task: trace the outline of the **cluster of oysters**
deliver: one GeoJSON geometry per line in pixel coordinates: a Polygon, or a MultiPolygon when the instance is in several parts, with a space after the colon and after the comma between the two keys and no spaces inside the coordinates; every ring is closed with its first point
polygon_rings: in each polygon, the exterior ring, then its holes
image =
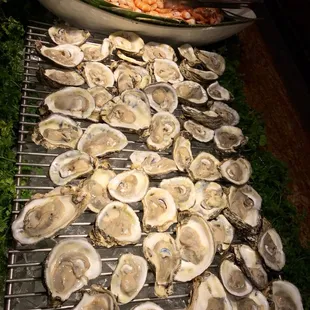
{"type": "MultiPolygon", "coordinates": [[[[72,149],[57,156],[50,166],[50,178],[58,187],[46,194],[36,194],[26,205],[12,225],[13,236],[20,244],[34,244],[43,239],[52,237],[79,217],[87,208],[98,215],[89,236],[92,244],[81,238],[69,238],[59,242],[52,250],[46,260],[44,275],[46,285],[53,300],[63,302],[74,292],[79,290],[101,274],[102,264],[100,256],[92,245],[106,248],[139,243],[143,231],[147,235],[143,240],[143,257],[129,253],[121,256],[113,273],[109,291],[97,284],[85,290],[83,297],[74,309],[119,309],[119,304],[126,304],[134,299],[145,284],[149,265],[155,274],[155,295],[164,299],[173,293],[173,283],[194,281],[187,309],[252,309],[268,310],[270,306],[278,310],[303,310],[300,293],[294,285],[279,278],[279,273],[285,265],[285,257],[280,236],[267,220],[261,216],[262,197],[248,184],[252,172],[250,162],[238,155],[238,150],[248,141],[238,126],[239,114],[228,105],[233,99],[229,91],[220,85],[217,79],[225,72],[225,59],[219,54],[196,49],[186,44],[179,47],[180,63],[172,46],[153,42],[146,43],[136,34],[129,32],[114,32],[100,44],[86,42],[91,33],[64,26],[54,26],[49,29],[49,34],[56,47],[43,46],[41,42],[36,42],[37,51],[56,65],[52,68],[39,68],[38,78],[48,86],[60,89],[47,96],[40,108],[43,117],[35,129],[32,138],[35,143],[49,149],[61,148],[72,149]],[[130,152],[131,168],[117,174],[103,157],[126,149],[128,142],[125,133],[136,132],[149,150],[130,152]],[[193,157],[191,144],[194,139],[200,146],[214,144],[215,156],[204,151],[193,157]],[[131,204],[141,201],[143,206],[142,224],[131,204]],[[209,270],[217,252],[220,256],[220,263],[216,275],[209,270]],[[93,123],[83,130],[74,119],[89,120],[93,123]],[[161,180],[158,187],[150,187],[150,181],[161,180]],[[162,151],[172,155],[162,156],[162,151]]],[[[146,301],[133,309],[153,310],[162,308],[154,303],[146,301]]]]}

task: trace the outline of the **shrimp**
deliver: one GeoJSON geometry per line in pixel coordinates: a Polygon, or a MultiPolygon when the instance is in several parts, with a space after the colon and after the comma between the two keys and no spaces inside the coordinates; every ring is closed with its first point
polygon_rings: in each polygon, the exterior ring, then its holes
{"type": "Polygon", "coordinates": [[[147,12],[154,11],[157,7],[157,1],[155,0],[134,0],[134,3],[137,8],[141,9],[142,12],[147,12]]]}

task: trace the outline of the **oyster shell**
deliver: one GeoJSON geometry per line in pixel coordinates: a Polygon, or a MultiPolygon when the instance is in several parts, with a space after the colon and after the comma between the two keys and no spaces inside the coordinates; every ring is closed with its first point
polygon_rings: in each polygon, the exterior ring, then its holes
{"type": "Polygon", "coordinates": [[[171,237],[169,233],[151,233],[143,240],[143,252],[145,257],[149,262],[152,266],[155,272],[156,281],[155,282],[155,294],[159,297],[166,297],[172,294],[173,290],[173,280],[175,275],[179,269],[181,264],[181,260],[180,253],[176,245],[175,240],[171,237]]]}
{"type": "Polygon", "coordinates": [[[192,135],[194,139],[201,142],[205,142],[205,143],[210,141],[213,140],[214,135],[214,131],[213,130],[196,123],[190,120],[189,120],[185,122],[184,123],[184,128],[192,135]]]}
{"type": "MultiPolygon", "coordinates": [[[[109,45],[104,46],[104,48],[103,49],[103,45],[95,43],[87,42],[80,47],[84,54],[84,61],[94,61],[99,62],[103,60],[109,56],[110,54],[109,45]]],[[[104,44],[109,44],[109,40],[108,42],[106,38],[104,41],[104,44]]]]}
{"type": "Polygon", "coordinates": [[[38,80],[50,87],[55,88],[61,88],[65,86],[80,86],[84,84],[85,82],[84,78],[74,70],[49,69],[45,69],[41,67],[40,67],[37,73],[38,80]]]}
{"type": "Polygon", "coordinates": [[[197,122],[208,128],[212,129],[216,129],[222,126],[223,122],[223,120],[221,116],[212,111],[209,111],[203,112],[194,108],[182,105],[181,107],[184,115],[185,116],[192,119],[197,122]]]}
{"type": "Polygon", "coordinates": [[[183,75],[185,79],[190,80],[194,82],[205,84],[215,80],[218,79],[218,75],[215,73],[211,71],[206,71],[194,68],[193,68],[188,64],[186,60],[183,60],[180,65],[180,71],[182,75],[183,75]]]}
{"type": "Polygon", "coordinates": [[[83,176],[90,173],[96,168],[97,162],[89,155],[78,150],[72,150],[61,154],[56,157],[53,161],[50,166],[49,173],[50,178],[53,183],[57,185],[64,185],[77,178],[83,176]]]}
{"type": "Polygon", "coordinates": [[[119,174],[114,178],[110,182],[108,186],[109,193],[116,199],[123,202],[129,203],[141,201],[145,195],[149,186],[149,180],[147,175],[143,171],[137,170],[129,170],[131,171],[126,171],[119,174]]]}
{"type": "Polygon", "coordinates": [[[193,159],[191,148],[191,144],[190,140],[187,139],[182,136],[179,136],[175,141],[173,149],[173,158],[175,163],[179,170],[183,172],[184,171],[188,169],[193,159]]]}
{"type": "Polygon", "coordinates": [[[141,229],[139,219],[134,210],[128,205],[120,202],[114,201],[109,204],[98,213],[95,223],[95,228],[90,232],[90,237],[95,244],[109,248],[116,245],[122,245],[135,244],[140,240],[141,236],[141,229]]]}
{"type": "Polygon", "coordinates": [[[178,171],[175,162],[171,159],[165,157],[161,157],[158,153],[154,152],[142,151],[135,151],[130,155],[130,159],[133,164],[131,168],[137,168],[137,169],[141,168],[144,172],[150,176],[160,176],[168,174],[171,172],[178,171]]]}
{"type": "Polygon", "coordinates": [[[220,214],[217,218],[209,222],[212,230],[213,236],[217,251],[220,254],[228,250],[233,240],[234,236],[234,229],[233,227],[226,218],[225,216],[220,214]]]}
{"type": "Polygon", "coordinates": [[[136,54],[140,52],[143,48],[144,46],[144,42],[141,37],[140,37],[136,34],[132,32],[124,31],[120,31],[110,34],[109,39],[112,44],[114,48],[129,52],[136,54]]]}
{"type": "MultiPolygon", "coordinates": [[[[113,96],[106,88],[99,86],[95,86],[97,87],[89,88],[88,90],[90,94],[94,97],[95,103],[95,108],[92,113],[89,117],[89,119],[95,122],[99,122],[100,120],[100,114],[101,110],[105,104],[112,100],[113,96]]],[[[113,88],[112,91],[113,93],[113,88]]]]}
{"type": "Polygon", "coordinates": [[[247,245],[243,244],[241,245],[234,246],[234,251],[236,259],[244,273],[246,274],[248,278],[257,289],[261,290],[265,289],[268,285],[268,276],[262,264],[261,258],[260,258],[258,253],[247,245]]]}
{"type": "Polygon", "coordinates": [[[136,297],[142,288],[146,280],[148,270],[148,266],[146,261],[143,257],[130,254],[123,254],[119,259],[118,264],[116,268],[113,273],[111,280],[111,291],[116,297],[119,303],[124,304],[129,302],[136,297]]]}
{"type": "Polygon", "coordinates": [[[191,280],[205,271],[211,264],[215,255],[215,248],[211,229],[206,221],[198,214],[187,212],[183,212],[179,214],[179,223],[177,227],[176,244],[180,250],[181,258],[181,266],[175,277],[176,281],[186,282],[191,280]]]}
{"type": "Polygon", "coordinates": [[[66,87],[47,96],[44,101],[43,109],[46,109],[54,113],[59,113],[70,116],[75,118],[79,118],[84,119],[89,117],[95,108],[95,103],[94,99],[88,91],[84,89],[77,87],[66,87]]]}
{"type": "Polygon", "coordinates": [[[215,158],[212,154],[204,152],[202,152],[194,159],[189,168],[189,173],[192,179],[197,180],[215,181],[221,178],[221,174],[218,170],[218,168],[220,163],[217,158],[215,158]]]}
{"type": "Polygon", "coordinates": [[[67,68],[71,68],[75,67],[81,63],[84,57],[84,53],[80,50],[80,48],[74,45],[66,44],[60,45],[53,47],[48,47],[43,45],[41,41],[36,41],[35,44],[36,49],[38,53],[44,57],[48,58],[50,60],[59,65],[67,68]]]}
{"type": "Polygon", "coordinates": [[[226,104],[222,102],[218,101],[215,101],[211,107],[210,110],[216,113],[220,116],[221,116],[223,121],[223,125],[234,126],[235,126],[239,123],[240,117],[237,111],[233,109],[226,104]]]}
{"type": "Polygon", "coordinates": [[[136,58],[130,57],[124,54],[122,51],[118,50],[116,53],[119,58],[132,64],[143,67],[144,66],[146,66],[147,62],[138,60],[136,58]]]}
{"type": "Polygon", "coordinates": [[[163,310],[163,308],[162,308],[156,304],[152,302],[145,302],[143,303],[138,305],[132,308],[131,310],[163,310]]]}
{"type": "Polygon", "coordinates": [[[181,73],[177,64],[173,61],[166,59],[155,59],[153,64],[154,76],[156,81],[158,82],[162,82],[171,83],[171,84],[180,82],[184,80],[184,79],[181,73]]]}
{"type": "Polygon", "coordinates": [[[90,310],[94,310],[99,307],[100,310],[119,310],[119,307],[112,293],[101,286],[99,285],[92,285],[90,291],[88,291],[84,292],[83,297],[76,307],[75,306],[74,310],[83,310],[87,309],[90,310]]]}
{"type": "Polygon", "coordinates": [[[195,187],[193,183],[189,178],[185,177],[174,177],[176,178],[166,179],[162,180],[160,184],[160,188],[167,190],[172,196],[178,209],[178,210],[182,211],[190,209],[195,203],[196,196],[195,187]]]}
{"type": "Polygon", "coordinates": [[[286,309],[303,310],[303,305],[300,293],[297,287],[293,284],[287,281],[283,281],[279,280],[278,281],[274,281],[272,284],[272,296],[273,306],[275,310],[286,309]]]}
{"type": "Polygon", "coordinates": [[[175,90],[170,84],[166,83],[155,83],[147,86],[144,90],[144,91],[147,95],[150,103],[150,105],[154,110],[158,112],[165,111],[170,113],[174,112],[178,105],[178,98],[175,90]]]}
{"type": "Polygon", "coordinates": [[[219,54],[202,50],[195,49],[195,53],[197,57],[205,67],[220,76],[224,73],[226,66],[225,59],[219,54]]]}
{"type": "Polygon", "coordinates": [[[155,42],[147,42],[149,43],[145,44],[143,53],[142,57],[145,62],[150,62],[155,60],[156,59],[165,59],[173,61],[177,61],[177,58],[174,49],[170,46],[169,45],[155,42]]]}
{"type": "Polygon", "coordinates": [[[263,232],[258,241],[258,251],[264,260],[266,265],[273,270],[278,271],[282,270],[285,265],[286,259],[281,239],[275,229],[270,228],[264,232],[263,232]]]}
{"type": "Polygon", "coordinates": [[[55,114],[49,115],[49,117],[37,124],[32,135],[32,140],[36,145],[41,145],[48,149],[63,148],[75,148],[79,140],[83,133],[82,129],[78,125],[76,122],[69,118],[61,115],[55,114]]]}
{"type": "Polygon", "coordinates": [[[107,155],[107,154],[120,151],[127,146],[128,142],[126,136],[118,130],[110,127],[109,125],[103,124],[93,124],[88,127],[79,141],[77,148],[81,151],[89,154],[94,157],[98,157],[107,155]]]}
{"type": "Polygon", "coordinates": [[[106,87],[112,87],[114,84],[114,76],[111,70],[105,65],[99,62],[87,62],[83,64],[83,74],[85,77],[87,83],[90,88],[97,86],[106,87]]]}
{"type": "Polygon", "coordinates": [[[95,170],[93,174],[81,184],[82,191],[90,194],[90,199],[87,204],[88,209],[96,213],[100,212],[105,206],[112,202],[109,196],[107,188],[110,180],[116,176],[115,172],[111,170],[108,170],[100,168],[95,170]]]}
{"type": "Polygon", "coordinates": [[[31,200],[24,207],[12,225],[12,232],[15,239],[22,244],[33,244],[39,241],[53,236],[60,230],[66,227],[76,219],[79,215],[83,213],[86,208],[89,197],[89,195],[85,195],[75,191],[74,189],[70,189],[66,194],[62,195],[61,194],[52,196],[48,196],[31,200]]]}
{"type": "Polygon", "coordinates": [[[147,145],[151,150],[155,150],[160,151],[169,148],[172,143],[174,138],[179,134],[180,130],[180,124],[175,116],[168,112],[159,112],[154,114],[151,121],[150,131],[150,135],[147,140],[147,145]]]}
{"type": "Polygon", "coordinates": [[[231,98],[231,96],[228,90],[220,85],[218,82],[213,82],[215,83],[210,84],[207,89],[208,96],[215,100],[222,101],[229,101],[231,98]]]}
{"type": "Polygon", "coordinates": [[[44,271],[45,281],[52,298],[57,300],[64,301],[68,299],[73,292],[77,291],[87,284],[89,280],[97,278],[101,274],[102,268],[102,264],[100,256],[90,243],[86,239],[78,238],[69,238],[61,241],[55,246],[49,254],[45,263],[45,269],[44,271]]]}
{"type": "Polygon", "coordinates": [[[188,104],[197,105],[205,104],[207,102],[208,98],[207,94],[204,88],[198,83],[191,81],[183,81],[183,82],[172,84],[175,89],[180,102],[184,104],[188,104]]]}
{"type": "Polygon", "coordinates": [[[142,201],[144,214],[143,215],[143,230],[147,232],[154,230],[161,232],[165,231],[173,224],[177,222],[177,208],[173,198],[171,194],[166,190],[159,188],[150,188],[146,194],[142,201]]]}
{"type": "Polygon", "coordinates": [[[205,271],[202,275],[196,278],[193,283],[193,288],[191,294],[188,310],[208,310],[215,309],[228,310],[232,310],[231,304],[221,283],[219,279],[215,275],[208,271],[205,271]]]}
{"type": "Polygon", "coordinates": [[[214,182],[199,181],[195,184],[196,198],[196,202],[192,210],[197,212],[203,216],[205,220],[210,220],[216,218],[227,206],[227,197],[222,188],[219,184],[214,182]]]}
{"type": "Polygon", "coordinates": [[[240,147],[246,144],[248,140],[248,138],[244,136],[241,129],[237,127],[231,126],[223,126],[215,130],[214,135],[214,141],[216,145],[216,146],[220,151],[227,152],[236,152],[236,148],[240,147]]]}
{"type": "Polygon", "coordinates": [[[238,297],[244,297],[252,292],[253,287],[249,281],[238,266],[234,263],[232,255],[228,255],[221,263],[220,267],[220,271],[219,271],[222,282],[227,291],[231,294],[238,297]]]}
{"type": "Polygon", "coordinates": [[[240,157],[240,158],[235,159],[231,159],[225,160],[221,163],[219,168],[221,173],[223,177],[232,183],[238,185],[242,185],[246,183],[247,183],[251,176],[252,172],[252,170],[250,162],[245,159],[240,157]]]}
{"type": "Polygon", "coordinates": [[[101,114],[102,119],[111,126],[116,127],[125,128],[137,131],[142,129],[149,128],[151,121],[151,113],[147,96],[142,91],[137,89],[129,90],[123,92],[120,97],[116,97],[102,107],[101,114]]]}
{"type": "Polygon", "coordinates": [[[247,185],[240,187],[230,187],[228,193],[228,208],[223,212],[227,218],[235,227],[248,233],[254,234],[257,233],[261,226],[261,217],[260,212],[262,201],[262,199],[258,193],[249,185],[247,185]]]}
{"type": "Polygon", "coordinates": [[[48,33],[53,42],[57,44],[58,45],[65,44],[80,45],[84,43],[90,36],[89,32],[85,30],[81,30],[71,27],[64,25],[60,25],[56,26],[53,26],[48,29],[48,33]]]}
{"type": "Polygon", "coordinates": [[[192,46],[188,44],[184,44],[179,47],[178,46],[178,50],[181,56],[186,60],[188,64],[192,67],[201,63],[199,59],[196,56],[194,50],[192,46]]]}
{"type": "Polygon", "coordinates": [[[236,300],[231,300],[231,303],[233,307],[233,310],[244,309],[252,309],[269,310],[269,304],[265,296],[259,291],[254,289],[249,295],[241,299],[236,298],[236,300]]]}

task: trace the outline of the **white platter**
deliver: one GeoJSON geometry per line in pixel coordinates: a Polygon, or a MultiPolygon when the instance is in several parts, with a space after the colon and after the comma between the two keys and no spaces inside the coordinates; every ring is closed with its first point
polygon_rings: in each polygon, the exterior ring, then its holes
{"type": "MultiPolygon", "coordinates": [[[[233,25],[228,25],[217,27],[177,27],[165,26],[136,21],[96,8],[79,0],[39,0],[45,7],[57,16],[75,26],[97,32],[107,34],[113,31],[121,30],[134,31],[147,39],[160,41],[172,44],[176,44],[189,43],[196,46],[201,46],[223,40],[241,31],[253,23],[252,22],[233,25]]],[[[232,12],[245,17],[252,18],[256,17],[255,13],[251,10],[246,8],[230,10],[232,12]]]]}

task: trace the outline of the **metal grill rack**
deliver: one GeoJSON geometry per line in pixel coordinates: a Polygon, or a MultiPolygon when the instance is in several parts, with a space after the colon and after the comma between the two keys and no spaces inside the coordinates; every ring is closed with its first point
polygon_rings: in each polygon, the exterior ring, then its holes
{"type": "MultiPolygon", "coordinates": [[[[48,176],[49,165],[56,156],[65,151],[57,149],[50,151],[34,144],[31,140],[31,136],[34,126],[39,120],[37,109],[43,98],[53,91],[39,84],[36,78],[36,72],[40,64],[46,66],[45,61],[38,57],[34,47],[34,42],[39,39],[46,45],[51,45],[46,31],[51,25],[46,23],[31,21],[27,29],[26,38],[24,66],[24,78],[22,90],[22,99],[20,107],[20,117],[17,153],[16,196],[13,207],[13,221],[31,195],[38,192],[43,193],[47,192],[54,187],[48,176]]],[[[58,236],[52,239],[42,241],[35,245],[25,246],[15,243],[13,247],[9,249],[8,274],[6,283],[5,304],[5,310],[16,310],[53,309],[49,307],[47,291],[42,282],[43,268],[44,261],[49,252],[58,240],[65,238],[86,237],[91,229],[95,219],[96,215],[86,211],[70,226],[62,230],[58,236]]],[[[154,275],[149,271],[146,283],[136,299],[127,305],[121,306],[122,310],[129,309],[140,302],[150,300],[156,302],[165,309],[185,309],[188,299],[191,285],[186,283],[174,283],[174,293],[168,299],[162,300],[154,296],[154,275]]],[[[112,273],[121,254],[129,252],[142,255],[141,243],[134,246],[116,247],[111,249],[97,248],[102,258],[103,266],[101,276],[90,283],[97,283],[108,287],[112,273]]],[[[131,133],[126,133],[129,143],[126,149],[119,153],[111,156],[109,160],[114,170],[118,172],[129,170],[130,165],[129,156],[133,150],[146,150],[145,144],[138,140],[138,136],[131,133]]],[[[78,292],[72,295],[70,299],[57,309],[73,309],[82,294],[78,292]]],[[[209,151],[205,144],[194,142],[192,146],[194,156],[202,150],[209,151]]],[[[90,41],[101,43],[104,37],[103,35],[93,35],[90,41]]],[[[142,213],[142,207],[140,203],[132,205],[141,219],[142,213]]],[[[160,153],[171,158],[171,151],[160,153]]],[[[81,127],[86,128],[89,123],[81,121],[81,127]]],[[[156,186],[159,182],[153,179],[150,186],[156,186]]],[[[217,267],[215,262],[211,267],[217,267]]]]}

